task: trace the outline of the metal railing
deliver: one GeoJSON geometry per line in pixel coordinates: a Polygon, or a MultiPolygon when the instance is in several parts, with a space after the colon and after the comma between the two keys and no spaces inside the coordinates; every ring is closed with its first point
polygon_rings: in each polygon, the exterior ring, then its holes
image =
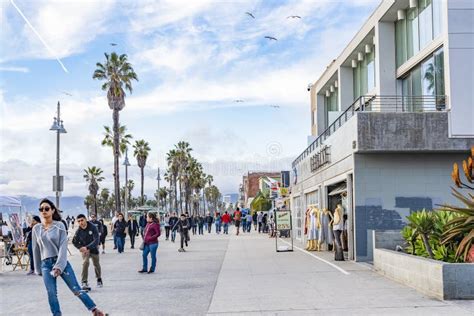
{"type": "Polygon", "coordinates": [[[385,113],[416,112],[434,112],[446,110],[446,101],[447,97],[443,95],[431,96],[383,96],[375,95],[373,96],[361,96],[353,103],[324,130],[292,163],[293,168],[312,153],[316,149],[322,145],[325,140],[329,137],[340,127],[358,112],[381,112],[385,113]]]}

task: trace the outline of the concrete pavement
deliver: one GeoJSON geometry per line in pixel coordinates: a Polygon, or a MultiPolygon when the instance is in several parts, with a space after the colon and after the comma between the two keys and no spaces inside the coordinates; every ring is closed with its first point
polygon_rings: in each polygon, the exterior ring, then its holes
{"type": "MultiPolygon", "coordinates": [[[[254,233],[248,235],[218,235],[191,236],[191,243],[187,253],[177,253],[178,244],[162,240],[159,247],[157,273],[150,275],[137,274],[141,264],[141,251],[126,248],[126,253],[118,254],[110,250],[112,241],[108,242],[108,253],[102,256],[104,287],[96,290],[91,265],[89,277],[93,288],[91,295],[98,305],[111,315],[230,315],[234,314],[263,315],[332,315],[346,313],[353,315],[381,314],[386,315],[468,315],[474,308],[472,301],[462,302],[445,302],[425,297],[414,290],[384,278],[371,270],[370,266],[349,262],[336,263],[338,269],[301,251],[289,253],[276,253],[274,239],[254,233]]],[[[6,272],[0,275],[0,315],[50,314],[42,279],[34,276],[27,277],[24,272],[6,272]]],[[[59,286],[59,296],[64,315],[87,315],[87,311],[66,287],[61,280],[59,286]]],[[[78,277],[81,270],[81,258],[75,250],[70,258],[78,277]]],[[[332,253],[315,253],[318,257],[334,264],[332,253]]]]}

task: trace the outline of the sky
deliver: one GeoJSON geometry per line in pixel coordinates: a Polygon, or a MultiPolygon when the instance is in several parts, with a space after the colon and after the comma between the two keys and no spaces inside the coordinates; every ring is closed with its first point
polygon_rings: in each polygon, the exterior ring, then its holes
{"type": "MultiPolygon", "coordinates": [[[[91,78],[97,62],[105,62],[104,52],[126,53],[140,80],[133,83],[133,93],[126,96],[126,108],[120,113],[120,120],[136,140],[143,139],[150,143],[151,150],[145,170],[145,194],[152,196],[157,187],[157,168],[166,169],[165,154],[180,140],[188,141],[193,149],[192,153],[204,166],[205,172],[213,175],[215,183],[223,194],[237,192],[243,175],[249,171],[266,170],[270,171],[290,170],[291,162],[306,148],[311,122],[308,83],[316,81],[331,61],[337,57],[378,5],[381,0],[337,1],[330,0],[250,1],[173,0],[165,1],[64,0],[60,1],[28,0],[0,0],[0,194],[39,196],[52,195],[52,177],[55,173],[56,153],[56,136],[49,129],[56,114],[56,103],[61,102],[61,114],[67,134],[61,134],[61,173],[65,178],[64,196],[85,196],[88,189],[83,177],[85,167],[95,166],[103,168],[105,179],[100,186],[112,188],[113,157],[111,149],[100,146],[105,125],[112,126],[112,115],[99,82],[91,78]],[[275,37],[277,41],[266,39],[265,35],[275,37]],[[287,18],[295,14],[302,18],[287,18]]],[[[135,158],[130,157],[129,177],[135,181],[137,195],[140,175],[135,158]]],[[[121,169],[121,182],[125,178],[121,169]]]]}

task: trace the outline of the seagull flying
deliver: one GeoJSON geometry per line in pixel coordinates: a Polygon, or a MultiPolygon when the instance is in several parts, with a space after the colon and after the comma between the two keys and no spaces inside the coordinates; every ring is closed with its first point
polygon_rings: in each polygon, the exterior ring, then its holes
{"type": "Polygon", "coordinates": [[[248,12],[245,12],[245,14],[246,14],[252,18],[255,19],[255,17],[252,13],[248,12]]]}
{"type": "Polygon", "coordinates": [[[111,46],[117,46],[119,44],[114,43],[110,43],[111,46]]]}
{"type": "Polygon", "coordinates": [[[71,95],[70,93],[63,91],[60,92],[64,94],[72,97],[72,93],[71,95]]]}
{"type": "Polygon", "coordinates": [[[239,99],[238,100],[234,100],[234,102],[238,103],[245,102],[243,100],[239,99]]]}
{"type": "Polygon", "coordinates": [[[270,36],[265,36],[266,39],[277,41],[277,38],[270,36]]]}
{"type": "Polygon", "coordinates": [[[296,18],[301,19],[301,16],[295,15],[290,15],[292,16],[288,16],[287,19],[290,18],[294,18],[292,19],[296,18]]]}
{"type": "Polygon", "coordinates": [[[280,106],[276,105],[270,105],[270,107],[275,108],[280,108],[280,106]]]}

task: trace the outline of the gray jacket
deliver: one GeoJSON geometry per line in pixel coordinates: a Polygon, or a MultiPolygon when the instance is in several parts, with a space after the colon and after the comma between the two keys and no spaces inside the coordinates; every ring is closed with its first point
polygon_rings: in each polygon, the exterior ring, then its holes
{"type": "Polygon", "coordinates": [[[41,260],[53,257],[57,257],[57,261],[53,269],[56,268],[63,272],[67,264],[67,249],[68,239],[67,232],[62,222],[54,221],[52,225],[48,230],[45,230],[42,224],[34,225],[32,232],[34,264],[35,274],[42,275],[41,266],[41,260]]]}

